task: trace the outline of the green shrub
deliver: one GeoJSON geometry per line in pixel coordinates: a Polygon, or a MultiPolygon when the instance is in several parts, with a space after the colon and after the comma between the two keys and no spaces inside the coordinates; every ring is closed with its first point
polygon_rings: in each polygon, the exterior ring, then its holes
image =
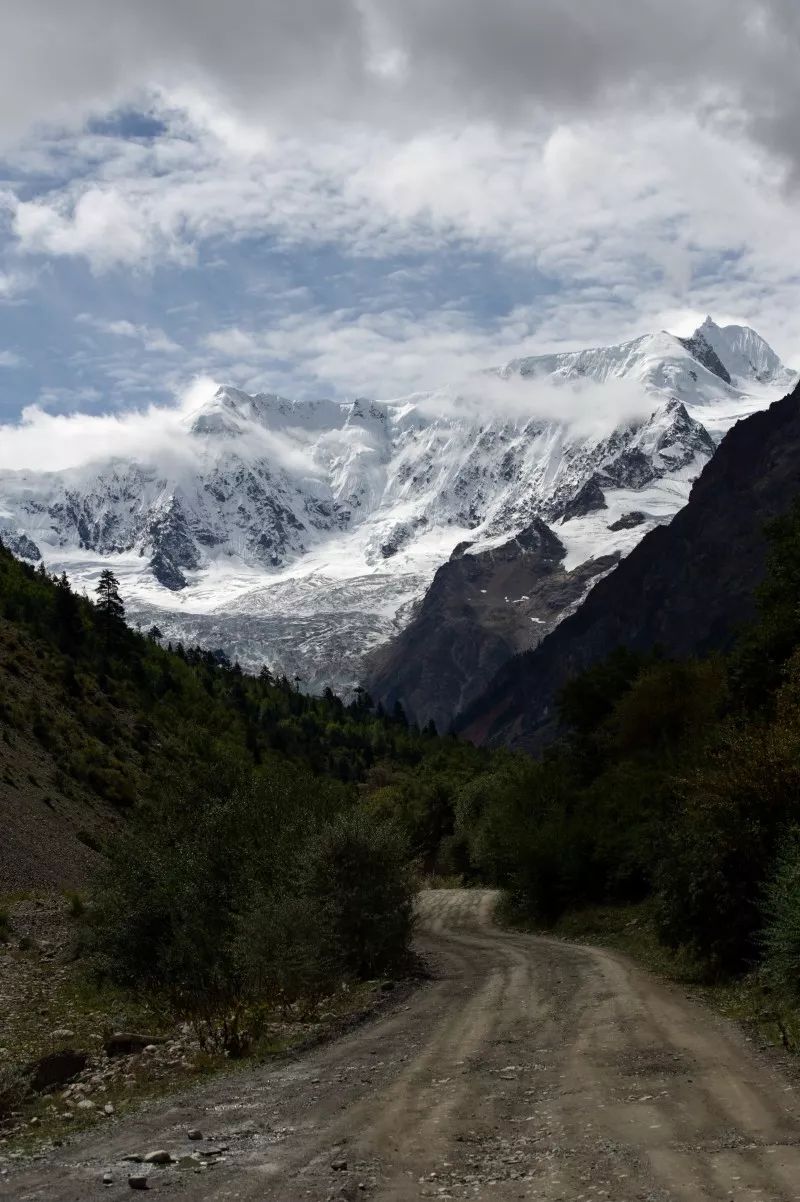
{"type": "Polygon", "coordinates": [[[764,909],[766,923],[763,938],[766,971],[776,984],[796,1001],[800,1001],[800,835],[795,833],[780,858],[766,890],[764,909]]]}
{"type": "Polygon", "coordinates": [[[354,812],[339,815],[345,800],[337,786],[325,785],[293,769],[272,767],[257,781],[239,785],[231,794],[198,802],[179,794],[165,799],[157,809],[140,811],[110,850],[110,862],[97,883],[88,947],[97,972],[121,985],[165,996],[177,1012],[201,1025],[208,1038],[226,1040],[226,1050],[239,1055],[246,1041],[243,1015],[263,1002],[318,996],[347,977],[368,978],[400,968],[408,954],[413,892],[401,841],[388,825],[354,812]]]}
{"type": "Polygon", "coordinates": [[[414,885],[407,863],[407,850],[393,825],[376,821],[353,809],[313,833],[305,853],[299,883],[302,896],[317,910],[324,957],[332,961],[342,975],[364,980],[399,970],[407,959],[413,920],[414,885]]]}
{"type": "Polygon", "coordinates": [[[781,728],[745,729],[727,726],[705,764],[679,784],[678,804],[665,827],[658,881],[657,915],[661,936],[669,946],[686,946],[712,970],[738,971],[759,958],[762,917],[759,901],[773,864],[780,835],[795,814],[800,786],[800,731],[781,728]]]}
{"type": "Polygon", "coordinates": [[[30,1076],[18,1066],[6,1063],[0,1063],[0,1124],[8,1120],[24,1101],[30,1091],[30,1076]]]}

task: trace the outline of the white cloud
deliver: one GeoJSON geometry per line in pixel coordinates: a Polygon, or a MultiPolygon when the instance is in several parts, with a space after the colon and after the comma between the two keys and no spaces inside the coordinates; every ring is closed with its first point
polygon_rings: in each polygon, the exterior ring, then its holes
{"type": "Polygon", "coordinates": [[[442,416],[465,418],[479,422],[489,415],[513,421],[539,420],[560,423],[582,437],[607,435],[619,426],[643,419],[652,413],[656,403],[635,381],[620,379],[602,384],[595,381],[557,381],[512,375],[504,377],[483,373],[475,373],[448,387],[421,399],[419,403],[422,412],[434,417],[442,416]]]}
{"type": "MultiPolygon", "coordinates": [[[[0,128],[18,171],[31,177],[17,198],[6,191],[1,201],[14,240],[0,298],[19,295],[18,265],[34,256],[83,260],[97,273],[142,274],[168,264],[194,266],[205,249],[224,264],[226,243],[267,234],[290,256],[323,246],[394,269],[399,256],[492,255],[530,275],[532,296],[505,316],[471,317],[453,280],[451,310],[405,313],[391,299],[380,316],[358,295],[349,310],[323,313],[297,294],[291,314],[260,331],[257,310],[231,304],[198,351],[199,363],[251,386],[287,379],[324,391],[388,393],[423,388],[522,352],[618,340],[699,313],[736,312],[767,335],[786,360],[800,362],[800,308],[795,267],[800,251],[795,197],[786,190],[787,173],[800,162],[800,87],[795,54],[800,15],[796,0],[609,0],[601,5],[578,0],[474,0],[262,0],[229,0],[142,0],[135,6],[112,0],[29,0],[7,15],[0,54],[0,128]],[[136,105],[164,127],[151,138],[82,123],[88,114],[107,116],[114,105],[136,105]]],[[[157,357],[181,350],[159,323],[106,320],[104,331],[157,357]]],[[[140,364],[119,363],[119,381],[148,386],[140,364]]]]}
{"type": "Polygon", "coordinates": [[[21,357],[14,352],[5,350],[0,352],[0,368],[14,368],[20,366],[23,361],[21,357]]]}
{"type": "MultiPolygon", "coordinates": [[[[90,176],[70,179],[41,199],[18,202],[13,221],[20,251],[86,257],[95,270],[194,262],[200,244],[269,233],[293,253],[328,242],[347,255],[380,260],[404,254],[433,255],[445,248],[498,255],[532,272],[532,290],[553,294],[553,315],[545,302],[540,313],[540,347],[549,341],[615,340],[648,327],[663,312],[686,308],[740,310],[778,342],[778,349],[792,357],[800,348],[800,313],[793,267],[800,257],[800,235],[794,199],[781,189],[779,169],[734,130],[701,122],[690,113],[630,113],[607,120],[539,121],[523,131],[483,125],[447,127],[402,138],[341,126],[321,140],[230,135],[232,117],[183,92],[184,109],[162,108],[169,130],[147,149],[116,137],[92,142],[93,166],[90,176]]],[[[210,349],[241,358],[260,351],[241,342],[234,328],[213,334],[210,349]]]]}
{"type": "Polygon", "coordinates": [[[209,378],[199,377],[184,389],[173,406],[151,406],[141,411],[121,414],[52,414],[37,406],[26,407],[19,422],[0,426],[0,469],[11,470],[26,468],[39,471],[58,471],[119,458],[129,461],[159,462],[177,467],[193,458],[196,451],[187,435],[186,418],[212,396],[218,385],[209,378]]]}
{"type": "Polygon", "coordinates": [[[102,333],[141,342],[144,350],[154,354],[175,354],[181,352],[181,346],[167,335],[162,329],[144,324],[137,324],[125,319],[105,320],[86,313],[82,313],[77,316],[76,320],[97,330],[102,333]]]}

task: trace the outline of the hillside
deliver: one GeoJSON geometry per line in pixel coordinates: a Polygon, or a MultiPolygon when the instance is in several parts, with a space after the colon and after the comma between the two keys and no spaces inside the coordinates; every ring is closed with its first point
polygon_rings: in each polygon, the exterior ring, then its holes
{"type": "Polygon", "coordinates": [[[618,646],[645,653],[657,647],[681,657],[728,647],[738,626],[755,615],[755,590],[763,577],[766,546],[764,523],[789,509],[800,489],[800,389],[733,427],[694,486],[687,506],[667,525],[651,531],[617,569],[597,584],[583,605],[535,650],[511,660],[457,723],[462,733],[478,742],[534,750],[553,738],[557,730],[555,700],[565,682],[608,656],[618,646]]]}
{"type": "Polygon", "coordinates": [[[352,794],[376,764],[412,771],[431,754],[444,760],[469,757],[467,749],[429,737],[378,711],[361,694],[347,707],[329,691],[322,697],[305,697],[292,682],[269,675],[249,676],[221,656],[194,649],[161,647],[155,630],[146,638],[116,620],[109,626],[96,606],[74,594],[67,583],[21,562],[0,545],[0,867],[0,892],[39,886],[78,886],[96,865],[101,842],[144,802],[157,804],[177,786],[189,798],[243,779],[284,769],[313,774],[352,794]]]}
{"type": "Polygon", "coordinates": [[[476,700],[505,662],[543,639],[583,598],[595,579],[615,566],[617,555],[603,556],[567,571],[563,566],[567,551],[554,532],[538,519],[516,537],[498,547],[471,554],[470,548],[458,549],[439,570],[411,622],[397,638],[374,653],[367,662],[366,688],[390,710],[399,701],[409,716],[420,723],[435,722],[440,731],[449,731],[456,716],[476,700]]]}

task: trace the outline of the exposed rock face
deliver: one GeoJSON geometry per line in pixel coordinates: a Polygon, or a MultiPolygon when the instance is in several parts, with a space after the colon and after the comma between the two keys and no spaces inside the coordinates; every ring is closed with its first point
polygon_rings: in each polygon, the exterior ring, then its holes
{"type": "Polygon", "coordinates": [[[555,699],[562,684],[606,656],[618,645],[644,651],[658,644],[680,656],[728,646],[738,625],[755,615],[755,589],[763,577],[766,545],[763,525],[771,518],[786,511],[800,494],[800,388],[792,394],[732,428],[694,486],[687,506],[668,525],[652,530],[620,565],[594,588],[583,605],[535,650],[507,664],[457,723],[461,732],[478,742],[510,745],[536,751],[556,734],[555,699]]]}
{"type": "Polygon", "coordinates": [[[565,548],[547,524],[536,518],[519,536],[498,547],[470,555],[468,545],[456,548],[450,561],[440,568],[413,621],[393,643],[375,653],[369,662],[366,685],[372,696],[390,709],[399,699],[409,717],[422,725],[433,719],[441,732],[449,729],[457,713],[480,694],[499,667],[511,657],[535,646],[585,594],[592,580],[613,567],[617,557],[606,557],[586,563],[568,573],[564,568],[565,548]]]}
{"type": "Polygon", "coordinates": [[[598,477],[593,475],[566,506],[563,513],[562,520],[567,521],[577,517],[582,517],[592,512],[607,508],[607,504],[598,477]]]}
{"type": "Polygon", "coordinates": [[[2,532],[2,541],[6,546],[17,558],[33,562],[39,562],[42,558],[40,550],[36,543],[25,534],[9,534],[2,532]]]}
{"type": "Polygon", "coordinates": [[[618,531],[636,528],[647,520],[647,515],[641,511],[635,510],[625,514],[614,523],[609,524],[608,529],[612,531],[618,531]]]}
{"type": "Polygon", "coordinates": [[[709,370],[722,379],[725,383],[730,385],[732,381],[730,374],[715,351],[710,345],[699,329],[690,338],[681,338],[680,341],[693,357],[709,370]]]}

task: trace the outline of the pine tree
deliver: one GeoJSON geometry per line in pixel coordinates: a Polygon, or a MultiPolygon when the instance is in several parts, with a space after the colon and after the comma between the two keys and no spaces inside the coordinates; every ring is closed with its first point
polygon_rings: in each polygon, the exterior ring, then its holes
{"type": "Polygon", "coordinates": [[[95,591],[98,599],[96,603],[107,642],[113,632],[119,628],[124,621],[125,609],[119,593],[119,582],[110,569],[105,569],[101,572],[98,584],[95,591]]]}
{"type": "Polygon", "coordinates": [[[58,641],[63,650],[70,651],[76,649],[83,640],[84,630],[78,599],[71,589],[66,573],[62,573],[61,577],[55,582],[54,603],[54,612],[58,641]]]}

